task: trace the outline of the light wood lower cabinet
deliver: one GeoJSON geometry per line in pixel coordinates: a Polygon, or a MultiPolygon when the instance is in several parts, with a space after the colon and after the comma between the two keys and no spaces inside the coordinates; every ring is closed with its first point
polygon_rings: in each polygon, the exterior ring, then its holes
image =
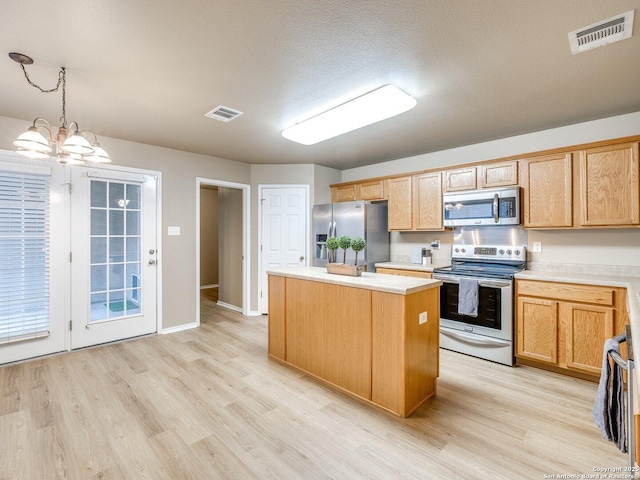
{"type": "Polygon", "coordinates": [[[516,280],[517,301],[516,312],[516,357],[599,377],[602,364],[602,351],[606,340],[624,331],[628,319],[625,308],[626,292],[623,288],[538,281],[516,280]]]}
{"type": "Polygon", "coordinates": [[[436,392],[436,384],[439,371],[439,334],[438,330],[439,288],[435,287],[404,295],[273,275],[269,275],[269,356],[281,360],[360,398],[402,416],[407,416],[436,392]],[[427,321],[421,323],[418,316],[426,311],[427,321]]]}

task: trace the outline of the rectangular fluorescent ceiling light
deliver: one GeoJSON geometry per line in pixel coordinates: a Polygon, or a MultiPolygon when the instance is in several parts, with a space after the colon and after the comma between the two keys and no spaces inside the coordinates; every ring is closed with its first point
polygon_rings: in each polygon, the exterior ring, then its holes
{"type": "Polygon", "coordinates": [[[320,114],[289,127],[282,131],[282,136],[292,141],[306,145],[311,145],[380,121],[405,112],[413,108],[417,104],[416,100],[393,85],[386,85],[320,114]]]}

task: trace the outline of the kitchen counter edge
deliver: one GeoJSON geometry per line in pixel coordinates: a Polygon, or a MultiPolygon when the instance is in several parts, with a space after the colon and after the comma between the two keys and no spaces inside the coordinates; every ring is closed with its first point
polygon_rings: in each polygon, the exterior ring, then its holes
{"type": "Polygon", "coordinates": [[[266,271],[268,275],[280,276],[345,286],[349,287],[360,288],[394,294],[406,295],[433,288],[438,287],[443,283],[439,280],[425,279],[421,278],[363,272],[362,276],[356,277],[333,274],[327,273],[325,268],[321,267],[292,267],[290,268],[274,269],[266,271]]]}

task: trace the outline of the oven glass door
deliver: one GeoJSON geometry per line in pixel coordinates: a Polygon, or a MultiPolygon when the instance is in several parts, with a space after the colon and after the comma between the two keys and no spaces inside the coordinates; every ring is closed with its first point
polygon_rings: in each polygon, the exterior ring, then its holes
{"type": "Polygon", "coordinates": [[[497,279],[484,279],[476,278],[478,282],[478,315],[474,317],[458,313],[458,307],[459,275],[434,274],[434,279],[439,279],[443,281],[440,291],[440,315],[441,325],[460,330],[512,341],[513,323],[512,314],[513,310],[512,303],[513,295],[512,290],[513,280],[497,279]]]}
{"type": "Polygon", "coordinates": [[[501,330],[502,322],[501,307],[501,292],[499,288],[492,288],[483,286],[479,286],[478,291],[478,315],[475,317],[458,313],[458,297],[459,285],[455,283],[444,282],[440,290],[441,318],[444,318],[472,325],[480,326],[497,330],[501,330]]]}

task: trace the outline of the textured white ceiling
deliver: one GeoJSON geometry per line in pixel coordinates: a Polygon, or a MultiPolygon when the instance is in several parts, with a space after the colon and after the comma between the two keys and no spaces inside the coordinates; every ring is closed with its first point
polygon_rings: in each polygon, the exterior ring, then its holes
{"type": "Polygon", "coordinates": [[[67,117],[99,135],[173,148],[250,163],[313,163],[344,169],[640,110],[640,10],[636,12],[633,38],[578,55],[571,55],[567,32],[639,7],[639,0],[454,0],[393,1],[385,0],[293,0],[179,1],[72,0],[62,3],[49,0],[5,1],[0,43],[6,51],[0,58],[0,115],[31,121],[40,115],[55,123],[61,112],[60,94],[42,94],[26,83],[18,66],[7,55],[11,50],[28,54],[36,63],[27,69],[33,81],[47,87],[55,85],[59,65],[67,67],[67,117]],[[279,132],[287,126],[389,82],[417,98],[418,106],[405,114],[312,146],[303,146],[284,139],[279,132]],[[204,114],[220,104],[245,113],[232,122],[224,123],[205,118],[204,114]]]}

